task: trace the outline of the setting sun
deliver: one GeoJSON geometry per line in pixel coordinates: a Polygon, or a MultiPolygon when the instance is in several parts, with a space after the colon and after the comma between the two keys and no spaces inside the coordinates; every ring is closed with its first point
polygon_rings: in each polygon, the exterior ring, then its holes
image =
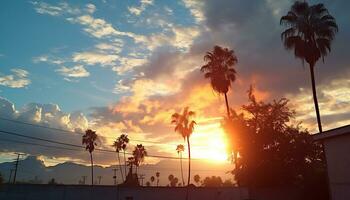
{"type": "Polygon", "coordinates": [[[210,123],[204,123],[197,127],[199,128],[193,133],[192,138],[193,144],[193,148],[192,152],[193,158],[205,159],[216,162],[220,161],[221,162],[228,162],[227,151],[226,153],[227,147],[225,134],[221,126],[220,121],[222,119],[214,119],[216,120],[210,123]]]}

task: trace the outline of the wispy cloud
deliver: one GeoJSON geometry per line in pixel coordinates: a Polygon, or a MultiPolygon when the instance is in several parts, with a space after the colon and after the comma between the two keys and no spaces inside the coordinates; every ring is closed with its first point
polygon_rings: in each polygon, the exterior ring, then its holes
{"type": "Polygon", "coordinates": [[[86,63],[84,64],[90,65],[94,65],[99,64],[103,66],[109,65],[113,65],[115,61],[119,58],[119,56],[114,54],[107,54],[95,52],[77,52],[79,53],[74,53],[72,59],[75,62],[86,63]]]}
{"type": "Polygon", "coordinates": [[[146,8],[148,6],[153,4],[153,0],[141,0],[140,3],[141,3],[140,6],[137,7],[135,6],[128,7],[128,11],[132,14],[137,15],[137,16],[141,14],[146,8]]]}
{"type": "MultiPolygon", "coordinates": [[[[53,16],[58,16],[64,14],[72,14],[76,15],[81,13],[82,11],[78,8],[73,7],[67,3],[66,2],[62,2],[55,5],[52,5],[45,2],[32,1],[31,3],[33,4],[35,9],[37,13],[42,14],[47,14],[53,16]]],[[[94,6],[93,4],[88,4],[87,7],[87,11],[89,12],[93,12],[95,11],[94,6]]]]}
{"type": "Polygon", "coordinates": [[[78,65],[70,68],[63,66],[55,71],[59,72],[62,75],[66,77],[72,78],[76,78],[87,77],[91,74],[82,66],[84,65],[78,65]]]}
{"type": "Polygon", "coordinates": [[[1,85],[12,88],[22,88],[30,84],[31,82],[28,78],[29,72],[25,70],[14,68],[16,69],[11,69],[11,72],[14,74],[7,75],[3,75],[3,77],[0,73],[0,85],[1,85]]]}

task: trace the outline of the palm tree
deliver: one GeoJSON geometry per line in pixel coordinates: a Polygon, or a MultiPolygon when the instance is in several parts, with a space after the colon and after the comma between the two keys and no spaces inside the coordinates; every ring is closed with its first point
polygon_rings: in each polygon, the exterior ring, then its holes
{"type": "Polygon", "coordinates": [[[97,141],[97,136],[96,131],[91,131],[93,130],[89,129],[87,130],[86,130],[84,135],[82,137],[82,144],[85,145],[85,149],[89,151],[90,155],[91,165],[91,174],[92,180],[91,184],[93,187],[93,177],[94,179],[93,170],[93,159],[92,152],[94,151],[95,147],[96,144],[97,146],[96,139],[97,141]]]}
{"type": "Polygon", "coordinates": [[[182,153],[184,150],[184,145],[181,144],[177,145],[177,146],[176,150],[179,156],[180,160],[181,175],[182,179],[182,185],[185,185],[183,174],[182,159],[182,153]]]}
{"type": "Polygon", "coordinates": [[[157,182],[157,186],[159,186],[159,182],[160,172],[156,172],[157,182]]]}
{"type": "Polygon", "coordinates": [[[195,121],[191,119],[195,114],[195,112],[191,111],[190,112],[188,107],[184,108],[184,109],[182,114],[176,113],[173,114],[171,123],[175,125],[175,132],[177,132],[181,134],[184,140],[187,140],[188,150],[188,160],[189,158],[188,165],[188,180],[187,185],[191,184],[190,183],[191,161],[190,144],[190,140],[189,139],[194,130],[194,127],[196,123],[195,121]]]}
{"type": "Polygon", "coordinates": [[[147,156],[147,152],[145,148],[142,144],[137,144],[133,152],[132,153],[135,160],[136,174],[137,174],[138,167],[139,167],[144,160],[145,156],[147,156]]]}
{"type": "Polygon", "coordinates": [[[123,150],[124,164],[124,174],[126,177],[127,172],[127,168],[126,153],[126,149],[129,142],[129,139],[127,134],[122,134],[117,138],[118,144],[119,142],[122,150],[123,150]]]}
{"type": "Polygon", "coordinates": [[[214,46],[213,52],[207,52],[203,60],[207,63],[201,67],[201,72],[203,72],[205,77],[210,79],[210,82],[213,89],[220,94],[224,94],[225,98],[227,112],[228,118],[230,115],[229,105],[228,101],[227,94],[231,86],[231,82],[234,82],[236,78],[236,70],[232,67],[238,62],[237,58],[234,53],[234,51],[229,49],[218,46],[214,46]]]}
{"type": "Polygon", "coordinates": [[[297,1],[291,6],[291,10],[286,15],[281,17],[280,24],[289,27],[281,34],[281,38],[287,50],[294,50],[295,57],[300,58],[303,62],[306,61],[309,65],[311,77],[312,88],[314,104],[317,118],[319,132],[322,132],[322,127],[317,98],[314,73],[315,64],[321,57],[324,62],[324,58],[331,50],[331,43],[335,37],[335,33],[339,31],[334,17],[330,15],[328,11],[323,4],[310,5],[306,2],[297,1]]]}
{"type": "Polygon", "coordinates": [[[155,181],[155,177],[153,176],[151,176],[150,180],[153,186],[153,182],[155,181]]]}
{"type": "Polygon", "coordinates": [[[117,153],[118,162],[121,175],[122,181],[124,182],[123,172],[120,159],[120,155],[119,154],[122,149],[123,145],[122,141],[119,139],[120,137],[115,141],[114,141],[113,145],[112,145],[115,149],[117,153]]]}

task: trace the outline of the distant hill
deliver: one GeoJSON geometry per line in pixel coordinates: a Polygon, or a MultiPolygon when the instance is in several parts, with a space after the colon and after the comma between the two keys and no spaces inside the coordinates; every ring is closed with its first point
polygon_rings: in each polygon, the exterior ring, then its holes
{"type": "MultiPolygon", "coordinates": [[[[19,163],[17,175],[17,181],[23,182],[40,183],[47,183],[50,179],[54,178],[57,183],[68,184],[77,184],[82,180],[82,176],[87,176],[86,184],[90,184],[91,180],[91,170],[90,166],[78,164],[71,162],[67,162],[47,167],[44,164],[40,159],[34,156],[29,156],[25,159],[20,161],[19,163]]],[[[144,174],[145,178],[143,182],[144,186],[148,180],[149,181],[151,176],[155,176],[155,172],[160,171],[160,185],[165,186],[169,183],[167,175],[172,174],[181,180],[181,176],[180,172],[179,163],[177,160],[163,160],[155,164],[148,164],[142,165],[139,169],[139,174],[144,174]]],[[[211,162],[193,161],[192,166],[193,169],[192,174],[192,178],[195,174],[199,174],[203,178],[207,176],[213,176],[211,175],[221,176],[224,180],[232,178],[232,175],[227,173],[232,167],[232,165],[228,163],[224,163],[216,164],[211,162]]],[[[98,176],[102,176],[101,180],[101,184],[106,185],[112,185],[114,181],[113,178],[113,169],[115,166],[106,167],[98,166],[94,166],[95,181],[98,185],[98,176]]],[[[0,163],[0,171],[3,176],[5,181],[7,181],[9,177],[11,169],[14,169],[15,162],[7,162],[3,163],[0,163]]],[[[183,162],[185,180],[187,180],[187,161],[183,162]]],[[[121,183],[120,174],[117,170],[118,183],[121,183]]],[[[119,167],[117,167],[118,171],[119,167]]]]}

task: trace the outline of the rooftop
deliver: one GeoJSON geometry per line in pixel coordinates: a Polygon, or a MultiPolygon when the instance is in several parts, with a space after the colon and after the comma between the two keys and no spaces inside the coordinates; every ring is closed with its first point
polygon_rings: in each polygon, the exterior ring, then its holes
{"type": "Polygon", "coordinates": [[[346,134],[350,134],[350,124],[345,126],[344,126],[329,130],[325,131],[321,133],[316,133],[318,134],[313,135],[314,140],[322,140],[329,139],[329,138],[341,136],[346,134]]]}

